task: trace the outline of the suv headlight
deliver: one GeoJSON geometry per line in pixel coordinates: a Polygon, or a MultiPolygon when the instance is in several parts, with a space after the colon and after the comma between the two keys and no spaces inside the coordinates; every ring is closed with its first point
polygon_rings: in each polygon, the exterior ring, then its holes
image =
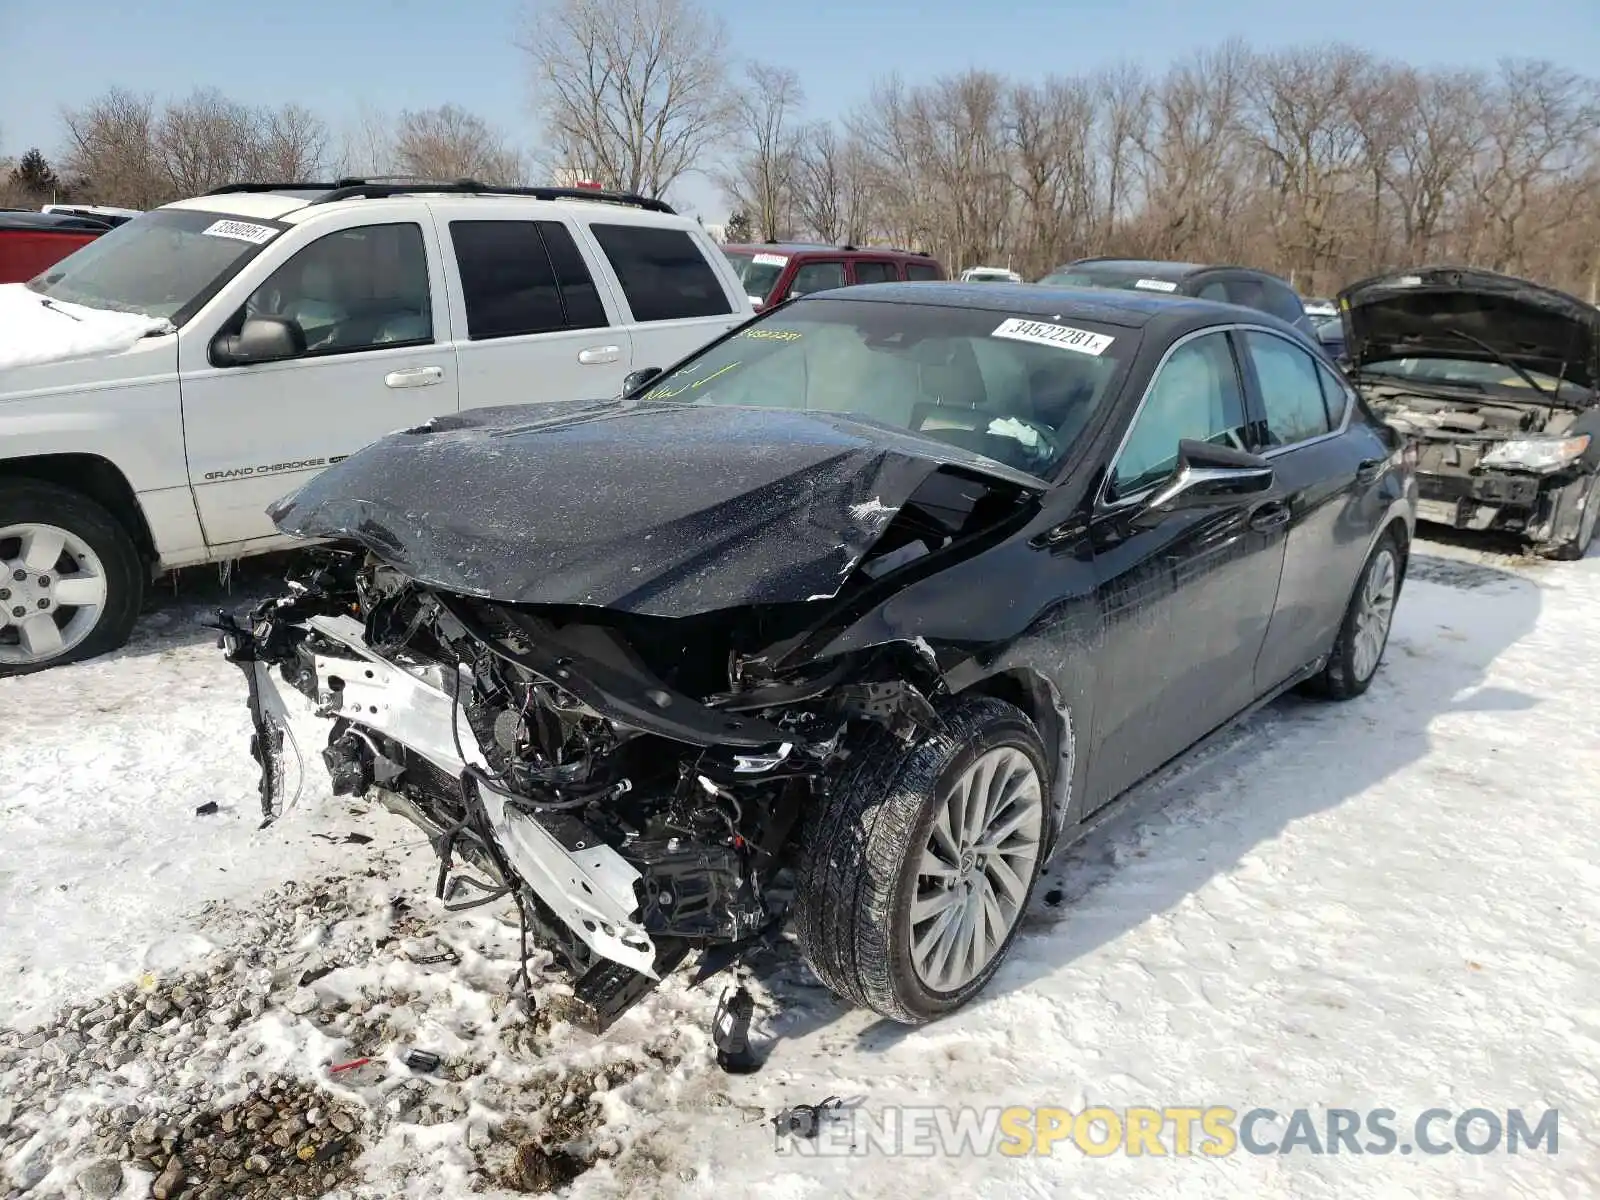
{"type": "Polygon", "coordinates": [[[1589,434],[1567,437],[1533,437],[1510,440],[1500,443],[1485,453],[1479,461],[1480,466],[1517,468],[1539,472],[1553,471],[1570,463],[1579,457],[1588,449],[1591,439],[1589,434]]]}

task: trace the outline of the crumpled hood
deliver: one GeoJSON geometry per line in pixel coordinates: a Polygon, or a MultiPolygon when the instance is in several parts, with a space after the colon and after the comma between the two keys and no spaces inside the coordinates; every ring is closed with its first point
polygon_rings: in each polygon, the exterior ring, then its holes
{"type": "Polygon", "coordinates": [[[921,482],[945,464],[1044,490],[1040,481],[958,449],[832,414],[611,400],[472,410],[383,438],[321,473],[268,511],[280,530],[290,535],[354,541],[421,583],[508,603],[593,605],[646,615],[684,616],[742,605],[830,599],[921,482]]]}
{"type": "Polygon", "coordinates": [[[1434,267],[1370,277],[1343,290],[1337,300],[1346,341],[1346,355],[1354,368],[1400,358],[1433,356],[1485,362],[1497,361],[1484,347],[1446,331],[1453,329],[1478,340],[1525,369],[1561,377],[1584,388],[1594,389],[1600,377],[1600,311],[1565,293],[1511,276],[1466,268],[1434,267]]]}
{"type": "Polygon", "coordinates": [[[61,361],[114,354],[130,348],[148,334],[171,332],[172,326],[165,318],[88,308],[80,305],[48,299],[20,284],[4,284],[0,286],[0,371],[61,361]]]}

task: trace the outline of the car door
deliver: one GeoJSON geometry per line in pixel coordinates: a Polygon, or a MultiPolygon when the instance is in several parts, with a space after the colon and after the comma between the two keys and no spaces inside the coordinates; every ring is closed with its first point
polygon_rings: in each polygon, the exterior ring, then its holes
{"type": "Polygon", "coordinates": [[[749,317],[748,303],[731,266],[704,234],[692,229],[627,221],[621,218],[587,221],[587,248],[614,281],[632,341],[632,369],[669,366],[749,317]]]}
{"type": "Polygon", "coordinates": [[[179,370],[186,448],[191,484],[206,543],[213,549],[276,535],[265,508],[330,464],[390,432],[456,408],[457,380],[437,244],[424,206],[388,206],[383,220],[356,209],[318,220],[314,236],[284,245],[286,254],[264,279],[252,272],[231,283],[208,309],[184,327],[179,340],[179,370]],[[275,315],[293,320],[305,332],[307,351],[285,361],[217,366],[210,347],[218,334],[237,333],[247,315],[275,315]]]}
{"type": "Polygon", "coordinates": [[[1347,384],[1309,352],[1284,335],[1262,328],[1239,332],[1247,393],[1260,422],[1261,455],[1271,462],[1289,512],[1284,564],[1273,615],[1254,673],[1256,691],[1268,691],[1330,649],[1356,579],[1387,508],[1382,492],[1388,449],[1364,423],[1351,423],[1355,400],[1347,384]]]}
{"type": "Polygon", "coordinates": [[[1154,375],[1114,457],[1090,525],[1104,640],[1096,673],[1096,751],[1090,795],[1110,799],[1249,705],[1255,696],[1251,674],[1270,622],[1285,546],[1281,499],[1275,491],[1225,500],[1155,518],[1142,517],[1144,502],[1172,474],[1183,438],[1244,450],[1254,449],[1243,385],[1227,332],[1213,328],[1176,343],[1154,375]]]}
{"type": "Polygon", "coordinates": [[[445,270],[450,288],[454,349],[460,375],[460,407],[467,409],[522,403],[603,398],[618,394],[630,367],[633,349],[625,313],[609,285],[601,287],[579,247],[572,223],[558,216],[533,217],[529,201],[474,202],[467,218],[459,206],[442,205],[434,210],[440,236],[446,245],[445,270]]]}

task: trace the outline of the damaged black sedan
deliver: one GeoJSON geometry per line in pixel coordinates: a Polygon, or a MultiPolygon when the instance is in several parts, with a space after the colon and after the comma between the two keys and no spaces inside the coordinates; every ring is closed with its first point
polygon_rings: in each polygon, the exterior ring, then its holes
{"type": "Polygon", "coordinates": [[[929,1021],[974,997],[1003,961],[1046,860],[1129,788],[1238,716],[1296,684],[1342,699],[1365,691],[1382,658],[1412,536],[1416,484],[1399,440],[1294,329],[1260,313],[1188,298],[1003,285],[883,284],[808,297],[770,311],[664,372],[645,372],[621,399],[463,412],[384,438],[328,470],[272,510],[280,530],[329,543],[321,565],[240,625],[223,618],[227,654],[247,672],[266,816],[285,806],[289,703],[305,703],[331,723],[323,755],[337,794],[373,793],[427,831],[440,858],[438,893],[453,906],[509,899],[601,1027],[692,954],[724,965],[792,923],[810,966],[839,995],[902,1023],[929,1021]]]}
{"type": "Polygon", "coordinates": [[[1581,559],[1593,543],[1600,506],[1596,493],[1600,449],[1600,310],[1570,295],[1517,278],[1467,268],[1435,267],[1374,277],[1351,286],[1339,298],[1349,368],[1359,388],[1380,416],[1419,445],[1419,519],[1459,529],[1506,531],[1520,536],[1539,552],[1556,559],[1581,559]]]}

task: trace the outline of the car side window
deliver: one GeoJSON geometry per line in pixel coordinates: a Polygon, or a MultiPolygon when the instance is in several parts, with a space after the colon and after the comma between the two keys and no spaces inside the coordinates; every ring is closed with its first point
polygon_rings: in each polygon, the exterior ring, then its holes
{"type": "Polygon", "coordinates": [[[489,220],[485,221],[451,221],[448,225],[461,280],[466,310],[469,340],[478,341],[555,331],[566,327],[560,288],[537,223],[527,221],[489,220]]]}
{"type": "Polygon", "coordinates": [[[865,284],[894,281],[898,278],[894,263],[869,261],[857,261],[854,265],[855,284],[865,284]]]}
{"type": "Polygon", "coordinates": [[[295,320],[304,332],[308,354],[338,354],[403,345],[427,344],[433,342],[432,307],[427,255],[420,227],[413,222],[358,226],[323,235],[285,262],[245,302],[246,317],[273,316],[295,320]]]}
{"type": "Polygon", "coordinates": [[[593,223],[590,228],[616,274],[635,321],[647,322],[727,315],[734,311],[719,278],[688,231],[650,226],[593,223]]]}
{"type": "Polygon", "coordinates": [[[939,281],[942,277],[939,269],[933,265],[916,263],[906,263],[905,268],[905,278],[909,281],[939,281]]]}
{"type": "Polygon", "coordinates": [[[602,328],[609,324],[603,302],[584,258],[567,226],[561,221],[539,221],[538,225],[555,274],[564,310],[566,327],[570,329],[602,328]]]}
{"type": "Polygon", "coordinates": [[[1309,326],[1302,302],[1293,290],[1285,285],[1274,280],[1263,280],[1261,284],[1265,305],[1271,314],[1291,324],[1297,324],[1303,327],[1309,326]]]}
{"type": "Polygon", "coordinates": [[[1316,363],[1317,369],[1322,388],[1330,429],[1339,429],[1343,424],[1348,408],[1354,402],[1349,386],[1332,371],[1320,363],[1316,363]]]}
{"type": "Polygon", "coordinates": [[[1181,345],[1161,367],[1152,382],[1112,470],[1110,498],[1124,498],[1166,478],[1176,468],[1180,441],[1188,439],[1246,450],[1246,411],[1237,368],[1225,333],[1219,331],[1201,336],[1181,345]]]}
{"type": "Polygon", "coordinates": [[[1312,355],[1284,338],[1261,332],[1245,332],[1244,340],[1259,383],[1266,420],[1266,440],[1269,447],[1285,446],[1326,434],[1331,427],[1316,363],[1312,355]]]}
{"type": "Polygon", "coordinates": [[[1246,276],[1235,276],[1226,280],[1225,287],[1229,302],[1261,311],[1270,311],[1261,280],[1246,276]]]}
{"type": "Polygon", "coordinates": [[[797,268],[789,292],[789,296],[799,296],[846,286],[844,266],[843,261],[818,261],[806,263],[797,268]]]}

